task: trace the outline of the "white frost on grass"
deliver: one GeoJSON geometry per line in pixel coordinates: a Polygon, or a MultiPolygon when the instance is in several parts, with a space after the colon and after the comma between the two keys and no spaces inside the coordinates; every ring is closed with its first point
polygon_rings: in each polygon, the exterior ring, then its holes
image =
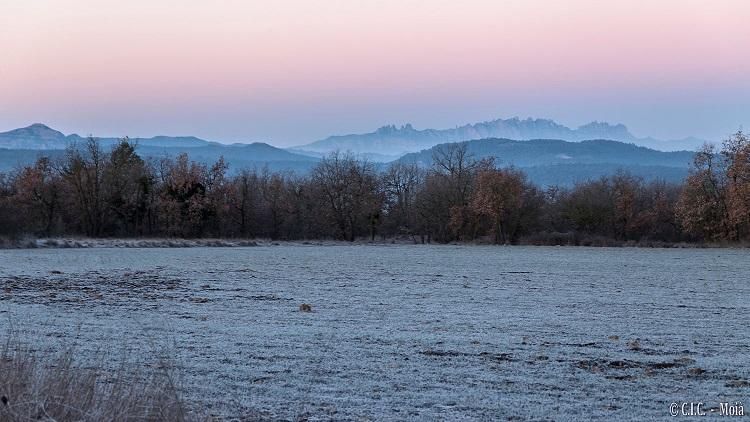
{"type": "MultiPolygon", "coordinates": [[[[177,361],[189,399],[211,413],[232,417],[250,413],[274,419],[331,419],[420,420],[595,419],[640,420],[667,419],[671,401],[740,401],[750,393],[750,369],[743,358],[750,353],[749,250],[688,250],[599,248],[420,246],[321,246],[284,245],[275,247],[163,249],[49,249],[0,251],[0,333],[9,317],[21,321],[43,348],[49,336],[71,338],[92,351],[118,343],[144,344],[153,339],[173,339],[177,361]],[[302,303],[312,304],[313,312],[299,312],[302,303]]],[[[133,353],[148,359],[147,351],[134,347],[133,353]]]]}
{"type": "Polygon", "coordinates": [[[208,239],[170,239],[166,238],[158,239],[110,239],[80,238],[42,238],[29,241],[32,248],[175,248],[198,247],[238,247],[257,246],[257,242],[252,240],[208,239]]]}

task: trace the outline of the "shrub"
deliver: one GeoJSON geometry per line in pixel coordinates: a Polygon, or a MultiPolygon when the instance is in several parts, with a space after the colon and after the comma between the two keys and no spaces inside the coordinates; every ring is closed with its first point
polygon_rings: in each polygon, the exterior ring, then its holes
{"type": "Polygon", "coordinates": [[[59,421],[113,421],[128,420],[151,421],[182,421],[195,418],[189,415],[174,382],[170,366],[163,363],[147,372],[134,371],[132,365],[114,365],[117,369],[110,369],[103,362],[92,367],[83,365],[77,359],[75,349],[70,347],[57,354],[42,356],[11,337],[0,352],[0,421],[52,420],[59,421]]]}

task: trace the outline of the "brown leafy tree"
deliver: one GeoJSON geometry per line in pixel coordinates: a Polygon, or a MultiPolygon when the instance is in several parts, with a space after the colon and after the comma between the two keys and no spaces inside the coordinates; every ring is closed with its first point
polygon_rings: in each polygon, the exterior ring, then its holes
{"type": "Polygon", "coordinates": [[[730,227],[730,220],[727,193],[727,184],[725,164],[713,145],[705,145],[696,155],[689,175],[683,187],[677,207],[677,215],[682,225],[688,233],[705,240],[717,240],[726,239],[733,240],[734,236],[730,227]]]}
{"type": "Polygon", "coordinates": [[[723,143],[722,154],[726,160],[727,196],[728,218],[732,236],[736,239],[747,239],[750,235],[750,138],[740,130],[723,143]]]}
{"type": "Polygon", "coordinates": [[[368,232],[373,236],[380,214],[382,198],[378,189],[378,180],[373,167],[370,163],[355,159],[351,154],[335,152],[325,158],[313,169],[311,177],[313,183],[319,194],[323,213],[338,230],[337,237],[345,240],[354,241],[356,237],[368,232]]]}
{"type": "Polygon", "coordinates": [[[57,171],[53,167],[48,157],[40,157],[33,166],[24,167],[15,178],[15,195],[14,199],[24,211],[20,214],[25,220],[24,227],[29,231],[47,236],[53,235],[61,217],[61,202],[60,195],[62,191],[61,181],[57,171]]]}
{"type": "Polygon", "coordinates": [[[186,237],[201,236],[205,234],[212,211],[212,205],[208,195],[209,171],[205,165],[189,160],[187,154],[181,154],[175,160],[165,159],[161,161],[161,168],[163,184],[159,206],[164,229],[168,235],[186,237]]]}
{"type": "Polygon", "coordinates": [[[494,160],[476,160],[468,150],[468,142],[444,144],[435,148],[433,152],[433,165],[426,175],[424,188],[417,198],[418,210],[420,216],[424,221],[421,228],[427,233],[428,241],[433,237],[440,242],[446,242],[460,238],[473,238],[476,233],[476,225],[477,221],[469,205],[472,190],[477,173],[483,170],[494,168],[494,160]]]}
{"type": "Polygon", "coordinates": [[[528,231],[534,225],[539,213],[543,199],[541,194],[536,187],[527,182],[524,174],[516,169],[502,169],[484,170],[478,173],[476,184],[470,205],[470,209],[477,215],[487,220],[495,244],[516,243],[521,234],[528,231]]]}
{"type": "Polygon", "coordinates": [[[615,234],[615,204],[609,178],[601,178],[601,179],[578,184],[571,190],[565,193],[560,200],[562,211],[561,216],[570,222],[571,228],[577,233],[594,234],[614,238],[615,234]]]}

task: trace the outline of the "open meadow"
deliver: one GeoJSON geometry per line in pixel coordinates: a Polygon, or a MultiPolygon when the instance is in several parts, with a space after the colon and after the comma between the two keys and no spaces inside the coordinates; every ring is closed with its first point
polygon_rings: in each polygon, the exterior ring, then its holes
{"type": "Polygon", "coordinates": [[[285,244],[234,248],[126,249],[121,248],[0,250],[0,334],[12,332],[42,356],[73,346],[79,362],[96,361],[104,353],[112,355],[113,366],[121,355],[140,368],[152,368],[163,359],[170,361],[180,390],[188,406],[206,415],[293,420],[575,420],[595,418],[631,420],[666,419],[671,402],[696,401],[716,408],[719,402],[750,401],[750,327],[750,251],[738,249],[678,249],[368,245],[334,246],[285,244]],[[311,312],[299,311],[302,303],[311,305],[311,312]]]}

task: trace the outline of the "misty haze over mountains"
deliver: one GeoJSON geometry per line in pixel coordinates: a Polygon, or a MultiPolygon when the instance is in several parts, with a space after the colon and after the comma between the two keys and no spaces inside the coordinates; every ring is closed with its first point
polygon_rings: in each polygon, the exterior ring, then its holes
{"type": "MultiPolygon", "coordinates": [[[[223,156],[233,172],[243,168],[268,168],[273,171],[307,172],[325,155],[336,150],[352,152],[384,166],[393,160],[414,161],[428,167],[435,145],[454,142],[468,142],[469,151],[477,158],[494,157],[500,166],[513,166],[523,169],[533,181],[541,185],[571,185],[577,182],[610,174],[622,169],[648,180],[659,179],[679,182],[687,173],[693,150],[706,141],[693,138],[676,141],[666,141],[634,137],[624,125],[595,122],[572,129],[549,120],[512,118],[474,124],[443,130],[428,129],[418,130],[407,124],[401,127],[384,126],[372,133],[334,136],[295,148],[283,149],[259,142],[247,144],[225,144],[188,136],[160,136],[136,139],[139,155],[153,159],[187,153],[192,160],[211,164],[223,156]]],[[[43,124],[38,123],[27,127],[0,133],[0,171],[6,171],[32,163],[40,156],[61,157],[68,145],[82,145],[87,139],[76,134],[66,135],[43,124]]],[[[105,150],[117,143],[118,137],[98,138],[105,150]]]]}
{"type": "Polygon", "coordinates": [[[573,129],[548,119],[528,119],[510,118],[465,125],[451,129],[438,130],[434,129],[417,130],[409,124],[399,127],[392,125],[384,126],[371,133],[333,136],[292,149],[301,152],[324,153],[336,150],[349,150],[356,153],[386,155],[395,158],[401,155],[426,149],[440,143],[465,141],[488,138],[500,138],[517,140],[554,139],[569,141],[577,141],[601,139],[631,143],[662,151],[694,150],[707,141],[696,138],[689,138],[667,141],[650,138],[638,138],[631,134],[625,125],[619,124],[614,125],[603,122],[592,122],[573,129]]]}
{"type": "MultiPolygon", "coordinates": [[[[498,138],[518,140],[551,139],[574,141],[601,139],[631,143],[662,151],[694,150],[707,141],[693,137],[676,140],[661,140],[649,137],[639,138],[630,133],[626,125],[601,122],[592,122],[572,129],[549,119],[520,119],[515,117],[459,126],[451,129],[415,129],[410,123],[399,127],[392,125],[383,126],[373,132],[361,134],[337,135],[289,149],[315,156],[320,156],[336,150],[349,151],[360,154],[381,155],[391,160],[407,153],[420,151],[441,143],[465,141],[488,138],[498,138]]],[[[77,134],[66,135],[43,124],[37,123],[27,127],[0,133],[0,148],[17,149],[64,149],[67,144],[86,140],[77,134]]],[[[148,138],[138,138],[139,144],[147,146],[174,147],[190,147],[227,144],[207,141],[193,136],[156,136],[148,138]]],[[[118,137],[98,138],[105,144],[117,142],[118,137]]]]}

